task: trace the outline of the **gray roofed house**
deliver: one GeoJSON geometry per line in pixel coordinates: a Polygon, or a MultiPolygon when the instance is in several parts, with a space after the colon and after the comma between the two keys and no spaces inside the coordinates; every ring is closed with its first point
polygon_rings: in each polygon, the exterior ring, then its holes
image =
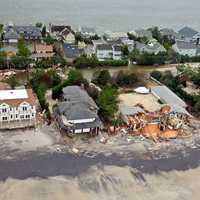
{"type": "Polygon", "coordinates": [[[196,45],[196,44],[192,42],[180,41],[176,41],[176,43],[172,46],[173,50],[181,55],[187,55],[191,57],[198,55],[199,55],[199,45],[196,45]]]}
{"type": "Polygon", "coordinates": [[[159,42],[155,41],[153,42],[151,42],[147,44],[139,43],[140,42],[135,42],[135,44],[136,48],[140,51],[138,52],[145,53],[143,52],[157,54],[160,52],[166,52],[166,50],[159,42]]]}
{"type": "Polygon", "coordinates": [[[101,126],[101,122],[97,114],[98,108],[93,99],[89,96],[85,90],[78,86],[68,86],[63,89],[63,101],[59,103],[58,104],[57,108],[55,110],[55,115],[60,126],[63,129],[69,133],[93,133],[97,134],[101,126]]]}
{"type": "Polygon", "coordinates": [[[137,106],[131,106],[123,105],[123,104],[119,106],[120,113],[124,115],[135,115],[139,113],[145,113],[145,112],[141,107],[137,106]]]}
{"type": "Polygon", "coordinates": [[[94,109],[98,110],[98,108],[95,102],[94,101],[88,94],[84,89],[82,89],[78,86],[69,86],[64,88],[63,89],[63,100],[69,102],[81,102],[87,104],[94,109]]]}
{"type": "Polygon", "coordinates": [[[135,32],[138,38],[139,37],[146,37],[148,39],[152,39],[153,37],[152,36],[152,32],[150,30],[142,29],[136,29],[135,32]]]}
{"type": "Polygon", "coordinates": [[[120,45],[113,45],[113,50],[116,51],[120,51],[121,53],[122,49],[122,46],[120,45]]]}
{"type": "Polygon", "coordinates": [[[88,37],[96,35],[97,33],[95,29],[96,28],[90,27],[82,26],[84,27],[80,27],[79,31],[83,36],[88,37]]]}
{"type": "Polygon", "coordinates": [[[168,39],[177,40],[181,40],[182,39],[180,34],[176,32],[172,29],[168,28],[164,28],[160,30],[160,32],[162,36],[166,36],[168,39]]]}
{"type": "Polygon", "coordinates": [[[141,113],[145,113],[145,112],[141,107],[137,106],[129,106],[122,104],[120,104],[119,107],[120,114],[121,118],[125,123],[129,124],[130,121],[129,121],[128,117],[130,116],[134,116],[141,113]]]}
{"type": "Polygon", "coordinates": [[[16,32],[14,30],[10,30],[7,32],[5,32],[4,36],[4,40],[9,41],[9,40],[18,41],[20,39],[20,35],[16,32]]]}
{"type": "Polygon", "coordinates": [[[43,37],[42,36],[40,28],[39,28],[35,26],[30,25],[26,26],[8,26],[5,28],[4,35],[4,40],[8,41],[7,42],[11,41],[12,42],[14,40],[19,40],[17,39],[22,38],[26,40],[39,40],[43,37]]]}
{"type": "Polygon", "coordinates": [[[179,97],[167,87],[165,86],[154,86],[156,87],[152,87],[151,90],[152,94],[159,99],[162,103],[166,104],[170,104],[168,105],[172,106],[176,105],[182,107],[182,108],[186,108],[187,106],[187,104],[179,97]]]}
{"type": "Polygon", "coordinates": [[[96,46],[97,50],[111,50],[112,52],[112,45],[108,44],[100,44],[96,46]]]}
{"type": "Polygon", "coordinates": [[[78,45],[64,43],[63,46],[63,50],[65,58],[68,59],[69,62],[71,60],[72,61],[79,56],[84,53],[84,50],[83,49],[79,49],[78,46],[78,45]]]}
{"type": "Polygon", "coordinates": [[[192,41],[193,37],[199,32],[197,31],[192,28],[186,26],[186,27],[183,28],[178,31],[178,32],[181,36],[182,39],[188,42],[191,41],[192,41]]]}
{"type": "Polygon", "coordinates": [[[53,33],[59,33],[63,31],[67,28],[67,29],[71,30],[71,26],[67,25],[57,25],[51,24],[49,25],[50,29],[50,32],[53,33]]]}
{"type": "Polygon", "coordinates": [[[196,49],[197,45],[191,42],[179,41],[176,42],[178,48],[181,49],[196,49]]]}

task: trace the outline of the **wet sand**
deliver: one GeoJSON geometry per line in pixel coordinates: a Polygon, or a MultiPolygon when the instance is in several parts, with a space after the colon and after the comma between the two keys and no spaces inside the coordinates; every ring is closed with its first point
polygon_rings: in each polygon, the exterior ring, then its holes
{"type": "Polygon", "coordinates": [[[156,175],[154,174],[145,174],[142,180],[137,174],[137,171],[126,167],[106,166],[100,169],[95,167],[90,168],[82,175],[73,178],[66,176],[49,177],[47,179],[31,178],[23,180],[9,179],[5,183],[0,183],[0,199],[5,200],[76,200],[74,199],[83,200],[148,200],[189,200],[199,200],[200,194],[199,187],[200,189],[200,182],[194,179],[200,176],[200,168],[184,171],[180,171],[162,172],[156,175]]]}
{"type": "Polygon", "coordinates": [[[62,153],[58,153],[54,152],[52,153],[42,154],[30,153],[16,159],[7,160],[3,159],[0,160],[0,180],[5,180],[10,177],[20,179],[25,179],[31,177],[39,177],[46,178],[56,176],[68,176],[75,177],[85,173],[88,169],[94,166],[111,166],[111,165],[123,167],[129,166],[131,168],[139,170],[142,175],[142,173],[149,174],[154,174],[158,173],[162,171],[166,172],[174,170],[186,170],[196,168],[200,165],[200,149],[189,149],[186,155],[179,152],[174,153],[173,157],[168,158],[164,159],[158,157],[145,159],[142,159],[131,153],[125,157],[114,154],[107,156],[103,154],[97,154],[95,157],[91,158],[83,156],[79,156],[72,154],[68,152],[62,153]]]}

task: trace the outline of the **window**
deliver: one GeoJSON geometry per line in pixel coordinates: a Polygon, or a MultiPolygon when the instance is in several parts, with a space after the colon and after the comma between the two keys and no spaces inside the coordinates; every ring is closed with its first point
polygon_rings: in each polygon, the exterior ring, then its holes
{"type": "Polygon", "coordinates": [[[30,119],[30,115],[26,115],[26,119],[30,119]]]}
{"type": "Polygon", "coordinates": [[[7,121],[7,117],[2,117],[3,122],[4,121],[7,121]]]}
{"type": "Polygon", "coordinates": [[[24,119],[24,115],[22,115],[21,114],[20,119],[24,119]]]}
{"type": "Polygon", "coordinates": [[[10,115],[11,120],[13,117],[13,115],[10,115]]]}
{"type": "Polygon", "coordinates": [[[17,113],[15,117],[18,118],[18,117],[17,113]]]}
{"type": "Polygon", "coordinates": [[[2,113],[6,113],[7,111],[7,109],[6,108],[2,108],[2,113]]]}
{"type": "Polygon", "coordinates": [[[25,111],[27,111],[27,107],[25,106],[23,106],[22,110],[25,111]]]}

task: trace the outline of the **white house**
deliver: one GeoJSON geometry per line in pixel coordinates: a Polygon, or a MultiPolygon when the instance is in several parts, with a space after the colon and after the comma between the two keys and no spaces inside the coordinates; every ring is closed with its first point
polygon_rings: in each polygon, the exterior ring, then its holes
{"type": "Polygon", "coordinates": [[[128,36],[126,32],[118,32],[106,31],[104,34],[105,37],[109,40],[117,40],[121,38],[125,38],[128,39],[128,36]]]}
{"type": "Polygon", "coordinates": [[[113,50],[113,60],[121,60],[122,56],[122,47],[119,45],[114,45],[112,46],[113,50]]]}
{"type": "Polygon", "coordinates": [[[100,44],[96,46],[96,50],[95,50],[97,58],[98,58],[98,60],[102,61],[111,59],[116,60],[120,60],[122,57],[122,47],[120,45],[104,44],[100,44]]]}
{"type": "Polygon", "coordinates": [[[179,41],[177,41],[172,47],[174,51],[180,54],[181,55],[187,55],[191,57],[195,56],[197,55],[197,51],[198,47],[197,45],[191,42],[179,41]]]}
{"type": "Polygon", "coordinates": [[[72,26],[64,25],[51,25],[50,23],[50,32],[53,37],[59,40],[61,40],[65,42],[66,43],[70,44],[74,44],[75,42],[75,34],[71,27],[72,26]]]}
{"type": "Polygon", "coordinates": [[[61,34],[65,43],[72,44],[76,43],[75,42],[75,34],[71,31],[66,28],[66,29],[61,32],[61,34]]]}
{"type": "Polygon", "coordinates": [[[96,48],[96,55],[98,59],[98,60],[102,61],[112,59],[113,57],[113,50],[112,45],[108,44],[99,44],[101,45],[97,45],[96,48]]]}
{"type": "Polygon", "coordinates": [[[97,33],[95,29],[96,28],[90,27],[82,26],[84,27],[79,27],[78,32],[80,32],[82,36],[87,37],[95,36],[97,33]]]}
{"type": "Polygon", "coordinates": [[[0,129],[7,129],[22,128],[26,127],[35,126],[36,122],[36,98],[34,94],[33,93],[32,89],[18,89],[14,90],[0,90],[0,129]]]}

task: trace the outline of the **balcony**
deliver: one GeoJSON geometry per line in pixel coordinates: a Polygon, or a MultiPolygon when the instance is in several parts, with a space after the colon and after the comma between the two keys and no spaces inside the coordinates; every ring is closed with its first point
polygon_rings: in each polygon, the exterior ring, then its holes
{"type": "Polygon", "coordinates": [[[8,121],[0,122],[0,129],[6,130],[7,129],[11,130],[12,129],[24,128],[29,127],[35,127],[36,123],[36,120],[35,119],[31,120],[30,119],[28,120],[24,120],[8,121]]]}

